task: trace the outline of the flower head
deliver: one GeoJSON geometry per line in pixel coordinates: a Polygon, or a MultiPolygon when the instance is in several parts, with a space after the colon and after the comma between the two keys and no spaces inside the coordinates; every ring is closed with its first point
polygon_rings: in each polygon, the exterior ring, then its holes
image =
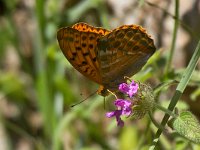
{"type": "Polygon", "coordinates": [[[130,84],[123,83],[119,85],[119,90],[124,93],[127,94],[131,99],[134,95],[135,94],[136,94],[138,90],[139,86],[137,82],[136,84],[133,80],[130,84]]]}
{"type": "Polygon", "coordinates": [[[123,93],[128,95],[129,96],[129,100],[120,99],[116,99],[114,102],[115,107],[116,105],[116,110],[106,113],[107,118],[116,117],[117,125],[122,127],[124,126],[124,122],[121,118],[122,115],[128,117],[130,116],[135,119],[141,119],[146,114],[153,110],[154,104],[154,98],[153,91],[151,87],[145,84],[141,83],[139,84],[133,81],[129,84],[125,83],[121,83],[119,86],[119,90],[123,93]]]}
{"type": "Polygon", "coordinates": [[[124,123],[122,119],[121,120],[121,115],[123,115],[127,116],[127,117],[131,115],[132,111],[131,109],[132,103],[130,100],[116,99],[114,103],[117,108],[115,111],[110,112],[106,113],[106,115],[108,118],[116,116],[114,117],[116,117],[117,125],[123,127],[124,125],[124,123]]]}

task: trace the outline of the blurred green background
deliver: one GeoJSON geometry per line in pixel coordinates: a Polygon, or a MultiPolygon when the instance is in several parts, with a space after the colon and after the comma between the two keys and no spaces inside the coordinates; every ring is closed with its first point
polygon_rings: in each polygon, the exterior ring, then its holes
{"type": "MultiPolygon", "coordinates": [[[[134,76],[135,80],[147,83],[153,87],[173,79],[179,80],[182,73],[189,61],[197,44],[200,34],[200,1],[196,0],[190,1],[180,1],[179,11],[180,22],[176,39],[172,62],[166,72],[165,68],[172,43],[172,39],[174,26],[174,16],[175,2],[171,0],[162,1],[158,0],[141,1],[135,0],[25,0],[0,0],[0,150],[114,150],[143,150],[148,149],[152,142],[156,129],[150,122],[148,117],[138,120],[127,119],[124,128],[120,128],[116,127],[115,119],[107,119],[104,113],[112,109],[113,96],[106,98],[106,106],[104,109],[104,104],[103,97],[96,95],[88,98],[87,101],[72,108],[70,106],[84,99],[98,89],[98,85],[88,80],[73,68],[65,58],[60,49],[56,37],[56,33],[59,28],[72,25],[78,22],[85,22],[91,25],[103,27],[109,29],[113,29],[124,24],[138,24],[143,26],[153,38],[157,49],[157,51],[141,72],[134,76]]],[[[190,82],[178,105],[179,109],[189,109],[200,119],[200,63],[197,67],[190,82]]],[[[159,149],[175,149],[180,150],[189,149],[200,149],[198,145],[193,144],[174,134],[168,134],[161,137],[159,144],[159,149]]],[[[157,101],[164,106],[167,106],[176,86],[174,85],[162,90],[157,101]]],[[[155,111],[154,117],[159,121],[162,119],[163,113],[155,111]]],[[[170,128],[167,133],[171,132],[170,128]]]]}

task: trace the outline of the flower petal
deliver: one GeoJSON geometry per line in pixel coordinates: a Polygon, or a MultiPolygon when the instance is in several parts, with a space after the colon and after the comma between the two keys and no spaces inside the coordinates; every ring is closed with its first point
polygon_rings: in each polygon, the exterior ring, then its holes
{"type": "Polygon", "coordinates": [[[127,108],[122,111],[122,115],[126,115],[127,117],[131,115],[132,113],[132,109],[129,107],[127,108]]]}
{"type": "Polygon", "coordinates": [[[137,84],[139,83],[135,83],[133,80],[130,85],[129,90],[127,93],[131,99],[133,96],[133,95],[137,93],[139,85],[137,84]]]}
{"type": "Polygon", "coordinates": [[[133,103],[129,100],[124,100],[124,106],[126,107],[130,107],[132,104],[133,103]]]}
{"type": "Polygon", "coordinates": [[[129,85],[125,83],[123,83],[119,85],[119,90],[124,93],[128,92],[129,90],[129,85]]]}
{"type": "MultiPolygon", "coordinates": [[[[117,125],[121,127],[125,126],[124,125],[124,123],[122,119],[121,118],[122,115],[124,115],[128,117],[129,116],[132,114],[132,108],[131,108],[133,104],[134,103],[130,100],[118,99],[114,101],[114,105],[118,108],[114,111],[106,113],[106,115],[109,119],[110,118],[115,116],[116,117],[117,125]]],[[[125,92],[127,93],[131,93],[131,96],[136,93],[134,92],[137,91],[137,85],[138,87],[137,83],[135,84],[132,83],[131,90],[128,84],[128,87],[127,84],[124,83],[119,85],[122,86],[118,88],[120,89],[124,89],[122,90],[126,89],[126,91],[128,88],[128,91],[125,92]]]]}
{"type": "Polygon", "coordinates": [[[124,101],[126,100],[122,99],[118,99],[116,100],[115,100],[114,104],[116,105],[114,106],[120,107],[124,107],[125,102],[124,101]]]}
{"type": "Polygon", "coordinates": [[[113,112],[108,112],[106,113],[106,117],[110,118],[114,116],[115,116],[115,111],[111,111],[113,112]]]}
{"type": "Polygon", "coordinates": [[[124,111],[120,110],[116,110],[115,112],[117,124],[117,126],[119,126],[123,127],[124,125],[124,123],[122,119],[121,118],[122,112],[124,111]]]}
{"type": "Polygon", "coordinates": [[[137,83],[133,81],[129,84],[123,83],[119,85],[119,89],[122,93],[127,94],[131,99],[134,95],[135,93],[136,95],[139,86],[138,83],[137,83]]]}
{"type": "Polygon", "coordinates": [[[124,122],[123,119],[122,121],[120,117],[117,121],[117,126],[123,127],[124,126],[124,122]]]}

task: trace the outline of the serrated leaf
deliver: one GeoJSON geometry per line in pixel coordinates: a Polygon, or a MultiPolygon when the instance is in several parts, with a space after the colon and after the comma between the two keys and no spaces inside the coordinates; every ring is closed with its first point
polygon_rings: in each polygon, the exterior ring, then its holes
{"type": "Polygon", "coordinates": [[[200,125],[198,121],[194,115],[191,112],[187,111],[183,111],[185,112],[181,112],[179,116],[176,118],[172,120],[171,124],[175,131],[181,135],[182,136],[195,143],[200,143],[200,125]]]}

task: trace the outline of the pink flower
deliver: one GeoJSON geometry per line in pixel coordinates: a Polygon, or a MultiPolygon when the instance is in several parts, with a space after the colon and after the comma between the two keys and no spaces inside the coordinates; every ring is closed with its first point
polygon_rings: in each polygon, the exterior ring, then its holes
{"type": "Polygon", "coordinates": [[[106,113],[106,115],[109,119],[110,118],[115,116],[116,117],[117,125],[123,127],[124,125],[124,123],[122,119],[121,120],[121,115],[130,116],[132,112],[131,105],[132,107],[132,102],[130,100],[116,99],[114,103],[117,108],[117,110],[110,112],[106,113]]]}
{"type": "Polygon", "coordinates": [[[137,82],[136,84],[133,80],[130,84],[123,83],[119,85],[119,90],[124,93],[127,94],[131,99],[134,95],[135,93],[136,95],[139,86],[137,82]]]}

